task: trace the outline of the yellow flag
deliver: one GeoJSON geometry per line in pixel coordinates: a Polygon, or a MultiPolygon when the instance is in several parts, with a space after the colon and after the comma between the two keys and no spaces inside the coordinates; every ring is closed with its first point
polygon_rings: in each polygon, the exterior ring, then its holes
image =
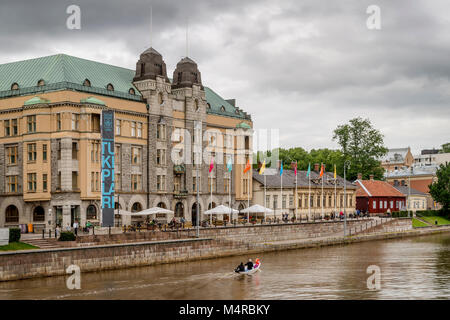
{"type": "Polygon", "coordinates": [[[334,165],[334,178],[335,180],[337,176],[336,173],[336,165],[334,165]]]}
{"type": "Polygon", "coordinates": [[[265,160],[264,160],[262,165],[259,171],[259,173],[261,176],[264,172],[265,168],[265,160]]]}

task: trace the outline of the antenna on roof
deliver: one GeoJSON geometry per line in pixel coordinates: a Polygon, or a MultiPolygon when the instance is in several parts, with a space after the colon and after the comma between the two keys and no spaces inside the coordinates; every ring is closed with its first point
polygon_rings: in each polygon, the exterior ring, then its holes
{"type": "Polygon", "coordinates": [[[150,7],[150,47],[152,47],[152,4],[150,7]]]}
{"type": "Polygon", "coordinates": [[[186,19],[186,57],[188,57],[189,44],[188,43],[188,35],[189,21],[187,17],[186,19]]]}

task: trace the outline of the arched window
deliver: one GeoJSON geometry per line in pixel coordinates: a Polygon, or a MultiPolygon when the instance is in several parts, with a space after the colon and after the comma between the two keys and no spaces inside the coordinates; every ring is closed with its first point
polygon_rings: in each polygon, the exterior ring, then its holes
{"type": "Polygon", "coordinates": [[[157,207],[166,209],[166,205],[162,202],[161,202],[157,204],[157,207]]]}
{"type": "Polygon", "coordinates": [[[220,110],[223,112],[225,112],[225,107],[223,106],[222,105],[220,110]]]}
{"type": "Polygon", "coordinates": [[[86,212],[86,219],[90,220],[94,220],[97,219],[97,210],[95,206],[93,205],[89,205],[86,212]]]}
{"type": "Polygon", "coordinates": [[[178,202],[175,207],[175,217],[184,217],[184,206],[182,202],[178,202]]]}
{"type": "Polygon", "coordinates": [[[135,90],[132,88],[129,89],[129,94],[134,95],[135,95],[135,90]]]}
{"type": "Polygon", "coordinates": [[[19,89],[19,85],[17,83],[13,83],[11,86],[11,90],[18,90],[19,89]]]}
{"type": "Polygon", "coordinates": [[[37,86],[44,86],[45,85],[45,81],[42,79],[38,81],[37,86]]]}
{"type": "Polygon", "coordinates": [[[83,83],[83,86],[91,87],[91,83],[90,80],[86,79],[85,79],[83,83]]]}
{"type": "Polygon", "coordinates": [[[210,202],[208,206],[208,210],[209,210],[216,207],[216,205],[213,201],[212,203],[210,202]]]}
{"type": "Polygon", "coordinates": [[[114,91],[114,87],[110,82],[107,86],[107,90],[110,91],[114,91]]]}
{"type": "Polygon", "coordinates": [[[211,106],[208,102],[207,105],[207,109],[211,109],[211,106]]]}
{"type": "Polygon", "coordinates": [[[44,209],[40,206],[39,206],[35,208],[34,207],[33,214],[33,221],[37,222],[41,222],[45,221],[45,213],[44,209]]]}
{"type": "Polygon", "coordinates": [[[160,91],[158,94],[158,101],[161,106],[162,106],[164,102],[163,95],[160,91]]]}
{"type": "Polygon", "coordinates": [[[5,223],[18,223],[19,221],[19,212],[16,206],[12,205],[11,205],[7,207],[5,213],[5,223]]]}
{"type": "Polygon", "coordinates": [[[138,202],[137,202],[133,204],[132,207],[131,212],[137,212],[142,211],[142,207],[140,203],[138,202]]]}

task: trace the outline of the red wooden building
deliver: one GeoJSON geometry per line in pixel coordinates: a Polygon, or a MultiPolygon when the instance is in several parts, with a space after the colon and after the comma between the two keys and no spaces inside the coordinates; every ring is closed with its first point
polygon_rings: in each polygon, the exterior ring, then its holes
{"type": "Polygon", "coordinates": [[[406,210],[406,196],[387,182],[375,180],[361,180],[359,179],[355,181],[358,188],[356,192],[356,209],[358,209],[362,212],[368,212],[371,214],[382,213],[386,213],[388,209],[392,212],[397,211],[406,210]]]}

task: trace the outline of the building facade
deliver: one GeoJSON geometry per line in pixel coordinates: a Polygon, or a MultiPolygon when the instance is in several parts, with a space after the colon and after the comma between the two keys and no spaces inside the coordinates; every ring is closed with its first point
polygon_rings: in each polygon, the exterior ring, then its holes
{"type": "Polygon", "coordinates": [[[338,175],[336,181],[332,172],[326,172],[321,178],[319,175],[319,164],[315,164],[314,168],[311,172],[311,185],[306,171],[297,171],[297,178],[293,170],[283,170],[282,187],[281,186],[281,178],[277,169],[265,169],[264,174],[260,176],[258,172],[253,172],[253,204],[258,204],[274,210],[274,217],[281,218],[283,213],[288,213],[290,217],[296,215],[302,219],[311,218],[319,218],[330,215],[335,212],[339,213],[346,208],[346,214],[354,213],[356,202],[355,193],[357,187],[347,180],[346,185],[346,192],[344,192],[344,179],[338,175]],[[323,194],[322,191],[322,179],[323,179],[323,194]],[[345,195],[348,201],[345,204],[345,195]],[[297,193],[295,187],[297,183],[297,193]]]}
{"type": "Polygon", "coordinates": [[[419,210],[426,210],[429,202],[429,198],[430,198],[429,194],[424,193],[413,188],[409,188],[408,186],[394,186],[397,190],[401,192],[406,198],[406,207],[405,209],[415,212],[419,210]]]}
{"type": "Polygon", "coordinates": [[[399,148],[389,149],[387,154],[381,159],[381,166],[388,172],[393,172],[402,169],[411,167],[414,163],[414,158],[409,147],[405,148],[399,148]]]}
{"type": "Polygon", "coordinates": [[[372,176],[370,180],[363,180],[359,179],[355,182],[358,187],[356,194],[356,208],[362,212],[367,212],[370,214],[384,213],[405,210],[406,206],[406,198],[404,194],[399,191],[387,182],[375,180],[374,181],[372,176]]]}
{"type": "Polygon", "coordinates": [[[113,110],[115,117],[115,180],[116,208],[135,212],[149,207],[158,206],[174,210],[175,216],[196,221],[196,185],[198,176],[200,195],[200,219],[207,207],[229,203],[229,185],[231,185],[232,206],[246,205],[247,193],[247,180],[240,169],[252,153],[252,118],[235,105],[235,100],[226,101],[208,87],[203,86],[197,64],[189,58],[183,58],[177,65],[171,81],[168,77],[162,56],[151,47],[141,54],[135,70],[131,70],[61,54],[0,65],[0,227],[32,223],[37,228],[53,228],[57,225],[66,226],[77,220],[83,225],[88,221],[98,225],[101,221],[101,110],[113,110]],[[223,163],[229,156],[233,158],[234,168],[230,174],[223,163]],[[210,175],[208,171],[211,156],[217,164],[210,175]],[[204,160],[194,165],[192,158],[204,160]],[[210,200],[211,185],[213,190],[212,204],[210,200]]]}

